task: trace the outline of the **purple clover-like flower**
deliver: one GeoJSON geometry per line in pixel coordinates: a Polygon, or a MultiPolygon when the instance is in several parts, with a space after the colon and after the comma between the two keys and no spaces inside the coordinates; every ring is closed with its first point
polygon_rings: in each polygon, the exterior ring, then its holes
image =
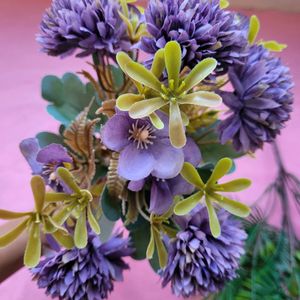
{"type": "Polygon", "coordinates": [[[233,280],[236,276],[236,272],[239,266],[240,257],[244,254],[244,242],[247,236],[245,232],[241,227],[241,223],[237,220],[232,218],[226,211],[221,210],[217,213],[222,227],[222,233],[217,239],[211,235],[207,210],[205,207],[198,206],[190,216],[177,218],[176,221],[181,228],[181,230],[177,235],[176,239],[170,241],[169,248],[169,256],[167,265],[162,274],[162,285],[165,286],[170,282],[173,293],[179,296],[188,297],[198,295],[205,295],[219,291],[228,280],[233,280]]]}
{"type": "Polygon", "coordinates": [[[61,192],[65,189],[56,174],[57,168],[61,167],[65,167],[73,162],[66,149],[62,145],[56,144],[51,144],[41,149],[39,145],[38,140],[34,138],[24,139],[20,144],[20,149],[23,155],[29,164],[32,170],[33,175],[41,175],[44,179],[46,184],[56,191],[61,192]]]}
{"type": "Polygon", "coordinates": [[[162,179],[167,179],[176,177],[181,170],[184,160],[184,154],[182,149],[177,149],[172,146],[169,139],[167,115],[159,114],[165,125],[163,130],[157,130],[151,123],[149,119],[134,119],[130,118],[127,112],[122,112],[118,111],[112,118],[110,118],[101,130],[101,136],[103,144],[109,149],[120,153],[118,168],[118,172],[120,176],[128,180],[138,181],[151,175],[162,179]]]}
{"type": "MultiPolygon", "coordinates": [[[[150,187],[150,204],[149,211],[157,215],[161,215],[168,211],[171,206],[173,202],[174,197],[178,195],[186,195],[191,194],[194,190],[194,186],[185,181],[180,174],[175,177],[170,179],[161,179],[153,176],[137,181],[130,181],[128,185],[128,189],[136,192],[142,190],[147,183],[150,187]]],[[[199,165],[201,161],[201,154],[199,148],[191,138],[188,138],[185,147],[183,148],[184,156],[184,161],[189,162],[195,166],[199,165]]]]}
{"type": "Polygon", "coordinates": [[[118,0],[53,0],[52,5],[46,12],[41,23],[41,31],[36,40],[41,44],[43,52],[53,56],[65,56],[73,54],[76,49],[82,50],[77,56],[83,57],[95,53],[114,57],[120,51],[129,51],[131,44],[127,32],[127,28],[125,24],[122,20],[119,14],[120,6],[118,0]]]}
{"type": "Polygon", "coordinates": [[[218,61],[218,66],[216,70],[217,75],[227,73],[228,67],[240,63],[240,59],[246,55],[245,50],[247,43],[247,35],[244,30],[240,29],[240,21],[234,13],[220,8],[220,0],[214,0],[210,1],[204,0],[151,0],[145,14],[148,30],[151,36],[142,38],[141,43],[141,49],[146,52],[154,55],[157,50],[163,48],[168,41],[175,40],[181,45],[183,53],[183,65],[188,66],[192,69],[200,61],[211,56],[218,61]]]}
{"type": "Polygon", "coordinates": [[[35,280],[37,281],[38,287],[46,290],[46,294],[52,297],[67,300],[95,300],[106,299],[108,295],[113,289],[113,285],[114,281],[123,281],[123,271],[129,269],[128,265],[124,262],[123,257],[128,256],[132,254],[132,250],[129,246],[129,240],[123,238],[120,234],[113,236],[108,242],[101,243],[99,237],[90,233],[88,246],[83,249],[79,249],[75,248],[71,250],[65,250],[52,257],[46,258],[36,267],[32,271],[35,280]]]}
{"type": "Polygon", "coordinates": [[[229,72],[229,77],[234,88],[234,92],[220,92],[225,105],[230,108],[230,115],[221,123],[220,130],[220,137],[222,144],[232,139],[234,145],[237,150],[250,151],[254,151],[262,147],[265,142],[272,142],[277,136],[286,123],[290,118],[290,113],[292,112],[293,96],[291,89],[293,85],[289,69],[283,65],[280,59],[272,56],[270,52],[261,46],[252,46],[249,52],[249,56],[246,60],[244,65],[232,68],[229,72]]]}

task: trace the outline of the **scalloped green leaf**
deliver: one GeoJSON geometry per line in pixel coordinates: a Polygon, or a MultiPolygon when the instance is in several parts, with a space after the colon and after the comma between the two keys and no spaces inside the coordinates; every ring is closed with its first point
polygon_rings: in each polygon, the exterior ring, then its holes
{"type": "Polygon", "coordinates": [[[121,201],[111,195],[110,194],[108,189],[106,185],[105,188],[103,190],[101,197],[101,205],[103,212],[107,219],[114,222],[120,219],[121,217],[122,212],[121,209],[121,201]]]}

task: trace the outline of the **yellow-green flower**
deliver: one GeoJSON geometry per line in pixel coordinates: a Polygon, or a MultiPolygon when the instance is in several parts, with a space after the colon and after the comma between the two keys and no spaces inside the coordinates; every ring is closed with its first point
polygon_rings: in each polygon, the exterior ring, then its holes
{"type": "Polygon", "coordinates": [[[221,234],[221,230],[217,215],[213,205],[213,202],[233,214],[240,217],[247,217],[250,213],[250,208],[244,204],[238,202],[219,194],[221,192],[236,192],[241,191],[247,188],[251,185],[251,181],[243,178],[220,184],[218,182],[221,178],[229,172],[232,167],[232,160],[228,158],[223,158],[216,165],[210,177],[206,183],[204,183],[196,168],[191,163],[185,163],[181,172],[182,177],[190,183],[194,185],[198,190],[196,193],[176,204],[174,211],[176,215],[186,215],[204,199],[204,201],[208,211],[210,228],[213,236],[217,237],[221,234]]]}
{"type": "Polygon", "coordinates": [[[185,127],[189,122],[187,115],[181,109],[181,105],[185,105],[189,104],[207,107],[215,107],[221,104],[222,98],[214,92],[204,91],[193,92],[193,89],[215,70],[217,62],[214,58],[208,58],[203,60],[183,78],[180,76],[182,64],[182,52],[179,44],[175,41],[171,41],[166,44],[165,48],[158,51],[155,56],[151,70],[146,69],[143,65],[133,61],[129,56],[122,52],[118,53],[117,58],[119,64],[122,69],[136,84],[139,94],[127,94],[120,96],[117,100],[117,107],[121,110],[129,111],[130,117],[137,119],[149,116],[154,126],[161,128],[162,123],[154,112],[162,110],[169,114],[169,134],[172,145],[177,148],[181,148],[186,144],[185,127]],[[165,68],[167,71],[168,77],[167,86],[159,80],[165,68]]]}
{"type": "Polygon", "coordinates": [[[41,226],[44,233],[50,234],[63,246],[70,249],[74,246],[72,237],[68,234],[67,230],[55,222],[49,214],[46,203],[45,183],[41,176],[33,176],[31,182],[31,186],[35,203],[35,210],[31,212],[25,212],[21,213],[8,211],[4,210],[0,210],[0,219],[9,220],[25,218],[15,229],[0,237],[0,247],[5,247],[19,237],[23,231],[27,230],[29,235],[24,256],[24,264],[28,267],[35,267],[39,262],[41,255],[41,250],[42,246],[41,239],[41,226]]]}
{"type": "Polygon", "coordinates": [[[59,224],[64,224],[68,218],[72,215],[77,219],[75,227],[74,236],[74,241],[76,247],[81,249],[86,247],[88,240],[87,223],[87,219],[91,228],[96,234],[100,234],[100,228],[96,218],[93,213],[91,203],[92,205],[93,197],[89,190],[81,189],[80,188],[75,181],[73,175],[66,169],[61,167],[57,169],[57,173],[62,180],[74,193],[70,195],[71,194],[59,193],[48,193],[46,197],[46,201],[50,203],[57,202],[64,202],[64,207],[52,218],[59,224]]]}

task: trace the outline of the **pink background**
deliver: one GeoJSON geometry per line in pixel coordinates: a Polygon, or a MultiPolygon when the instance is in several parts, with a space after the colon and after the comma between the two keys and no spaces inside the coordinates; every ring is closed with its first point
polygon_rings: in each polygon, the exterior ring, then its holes
{"type": "MultiPolygon", "coordinates": [[[[70,58],[63,60],[49,57],[39,52],[39,48],[35,41],[35,37],[43,10],[49,5],[49,0],[29,0],[25,1],[11,0],[0,0],[0,39],[1,43],[0,52],[0,109],[1,113],[0,122],[1,157],[0,162],[0,207],[22,211],[32,207],[32,200],[29,186],[30,174],[29,168],[18,149],[18,144],[22,139],[33,136],[38,132],[47,130],[52,131],[56,130],[58,123],[46,114],[46,102],[41,100],[40,91],[40,82],[42,77],[47,74],[54,74],[59,76],[68,71],[75,72],[87,67],[84,60],[70,58]]],[[[300,14],[269,12],[257,12],[263,26],[261,35],[266,39],[275,39],[281,42],[288,43],[289,47],[282,55],[284,62],[291,67],[296,84],[295,89],[295,107],[292,118],[279,140],[280,145],[285,157],[285,162],[291,170],[300,176],[299,164],[300,136],[300,106],[298,102],[300,74],[299,52],[300,48],[300,14]]],[[[129,260],[131,270],[125,273],[124,283],[115,285],[115,291],[109,299],[116,300],[133,298],[143,300],[164,299],[168,300],[176,298],[171,294],[168,288],[161,290],[159,278],[152,271],[147,262],[136,262],[129,260]]],[[[276,169],[270,147],[266,147],[264,152],[259,151],[256,155],[256,159],[248,157],[239,160],[237,164],[237,171],[234,176],[247,177],[254,181],[253,185],[247,192],[243,193],[243,200],[252,203],[274,177],[276,169]]],[[[39,299],[48,298],[31,281],[29,271],[22,269],[0,286],[0,299],[6,300],[39,299]]],[[[278,222],[279,213],[273,221],[278,222]]],[[[300,226],[300,221],[298,217],[296,221],[300,226]]]]}

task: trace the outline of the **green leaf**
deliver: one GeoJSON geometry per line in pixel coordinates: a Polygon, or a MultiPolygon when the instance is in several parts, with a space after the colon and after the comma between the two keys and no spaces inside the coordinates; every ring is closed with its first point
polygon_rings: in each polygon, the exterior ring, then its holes
{"type": "Polygon", "coordinates": [[[174,211],[176,215],[182,216],[186,215],[199,204],[203,196],[203,192],[201,191],[198,192],[183,200],[176,204],[174,211]]]}
{"type": "Polygon", "coordinates": [[[57,144],[64,145],[63,137],[60,135],[55,134],[50,132],[41,132],[37,134],[36,137],[41,148],[42,148],[54,143],[57,144]]]}
{"type": "Polygon", "coordinates": [[[184,88],[185,92],[190,90],[201,82],[209,75],[214,71],[217,66],[217,62],[215,59],[211,58],[206,58],[197,64],[186,77],[184,80],[185,85],[184,88]]]}
{"type": "Polygon", "coordinates": [[[158,78],[160,78],[165,68],[165,50],[163,49],[159,49],[155,54],[152,65],[151,70],[152,73],[158,78]]]}
{"type": "Polygon", "coordinates": [[[95,233],[98,235],[99,235],[101,231],[100,228],[100,227],[94,215],[93,214],[91,207],[91,205],[88,205],[88,222],[91,228],[94,232],[95,233]]]}
{"type": "Polygon", "coordinates": [[[171,143],[173,147],[178,148],[182,148],[185,146],[186,142],[185,128],[184,127],[179,106],[177,103],[170,102],[170,109],[169,118],[170,116],[169,123],[169,134],[171,143]]]}
{"type": "Polygon", "coordinates": [[[210,228],[212,235],[216,238],[218,238],[219,237],[221,233],[221,229],[219,221],[215,210],[212,204],[210,199],[207,196],[205,200],[205,201],[208,212],[210,228]]]}
{"type": "Polygon", "coordinates": [[[122,211],[121,210],[121,203],[120,199],[118,199],[110,195],[110,194],[108,189],[106,185],[105,188],[103,190],[101,197],[101,204],[104,215],[106,216],[108,220],[112,221],[116,221],[120,219],[122,211]]]}
{"type": "Polygon", "coordinates": [[[190,163],[185,162],[184,164],[180,174],[186,181],[200,189],[204,188],[204,184],[196,168],[190,163]]]}
{"type": "Polygon", "coordinates": [[[15,228],[9,232],[4,235],[0,236],[0,248],[5,247],[11,243],[19,237],[26,228],[28,220],[27,219],[21,223],[15,228]]]}
{"type": "Polygon", "coordinates": [[[41,176],[35,175],[37,176],[33,176],[31,180],[31,188],[33,193],[35,204],[36,211],[39,213],[41,213],[43,209],[45,201],[45,184],[43,179],[41,176]]]}
{"type": "MultiPolygon", "coordinates": [[[[96,95],[95,91],[91,83],[85,84],[74,74],[70,73],[66,73],[61,79],[55,76],[47,76],[43,78],[42,83],[42,98],[51,103],[47,108],[48,112],[56,119],[66,126],[69,126],[71,122],[75,119],[78,114],[84,110],[84,108],[88,107],[92,100],[96,95]]],[[[95,117],[95,112],[101,104],[98,99],[98,104],[94,102],[89,113],[89,118],[92,119],[95,117]]]]}
{"type": "Polygon", "coordinates": [[[229,158],[222,158],[216,165],[212,173],[212,174],[207,183],[207,185],[214,185],[217,181],[223,177],[229,172],[232,167],[232,160],[229,158]]]}
{"type": "Polygon", "coordinates": [[[182,53],[180,45],[177,41],[169,41],[165,46],[165,62],[168,75],[168,79],[169,83],[170,86],[172,81],[174,85],[174,89],[177,89],[179,82],[179,74],[181,69],[182,53]]]}
{"type": "Polygon", "coordinates": [[[88,237],[86,223],[86,213],[84,209],[79,217],[79,218],[77,221],[75,226],[74,237],[75,246],[80,249],[82,249],[86,247],[88,242],[88,237]]]}
{"type": "Polygon", "coordinates": [[[27,267],[32,268],[36,266],[39,262],[41,255],[41,250],[42,244],[41,246],[40,229],[40,224],[38,223],[32,223],[29,232],[29,236],[26,247],[24,257],[24,263],[27,267]]]}
{"type": "Polygon", "coordinates": [[[249,27],[248,40],[250,44],[254,44],[255,41],[257,37],[260,30],[260,22],[257,16],[253,15],[252,17],[251,15],[249,27]]]}

